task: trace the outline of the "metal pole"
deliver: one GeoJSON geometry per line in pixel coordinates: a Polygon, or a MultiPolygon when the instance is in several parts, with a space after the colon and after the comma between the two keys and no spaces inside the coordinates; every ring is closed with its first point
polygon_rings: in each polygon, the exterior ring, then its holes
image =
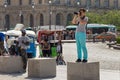
{"type": "Polygon", "coordinates": [[[49,30],[51,30],[51,12],[50,10],[49,19],[49,30]]]}
{"type": "Polygon", "coordinates": [[[4,25],[4,30],[7,30],[8,29],[6,25],[7,24],[6,19],[6,12],[7,4],[8,4],[6,0],[5,0],[4,5],[5,11],[4,22],[5,20],[4,25]]]}
{"type": "Polygon", "coordinates": [[[87,13],[89,10],[89,3],[90,5],[89,1],[90,0],[87,0],[87,13]]]}
{"type": "MultiPolygon", "coordinates": [[[[33,9],[33,21],[34,21],[34,8],[35,8],[35,3],[34,0],[32,0],[32,4],[31,5],[32,5],[32,9],[33,9]]],[[[33,24],[33,26],[32,26],[34,28],[34,24],[33,24]]],[[[35,30],[33,29],[33,30],[35,30]]],[[[34,22],[33,22],[34,23],[34,22]]]]}
{"type": "Polygon", "coordinates": [[[80,3],[78,0],[77,5],[78,10],[80,6],[79,7],[80,3]]]}
{"type": "Polygon", "coordinates": [[[20,21],[21,24],[22,22],[22,17],[21,19],[22,14],[22,10],[20,10],[19,15],[20,19],[19,17],[20,21]]]}
{"type": "Polygon", "coordinates": [[[77,4],[79,8],[80,3],[79,0],[77,3],[77,4]]]}
{"type": "Polygon", "coordinates": [[[51,30],[51,13],[52,15],[51,8],[51,0],[49,2],[49,30],[51,30]]]}

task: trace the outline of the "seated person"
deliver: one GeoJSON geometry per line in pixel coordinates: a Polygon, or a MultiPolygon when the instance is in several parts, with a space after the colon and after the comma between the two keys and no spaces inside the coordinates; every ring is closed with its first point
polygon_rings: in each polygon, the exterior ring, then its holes
{"type": "Polygon", "coordinates": [[[43,57],[50,57],[50,45],[47,41],[47,39],[46,39],[42,41],[42,46],[41,47],[43,55],[43,57]]]}

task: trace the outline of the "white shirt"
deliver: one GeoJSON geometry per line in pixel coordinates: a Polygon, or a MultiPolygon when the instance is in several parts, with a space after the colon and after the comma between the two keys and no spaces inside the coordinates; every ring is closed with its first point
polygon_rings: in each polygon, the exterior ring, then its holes
{"type": "Polygon", "coordinates": [[[22,42],[26,42],[24,43],[29,42],[30,42],[30,40],[28,36],[22,36],[18,38],[19,45],[17,45],[23,49],[27,49],[28,47],[28,45],[26,45],[22,42]]]}
{"type": "Polygon", "coordinates": [[[60,45],[57,45],[57,51],[58,53],[61,49],[60,45]]]}

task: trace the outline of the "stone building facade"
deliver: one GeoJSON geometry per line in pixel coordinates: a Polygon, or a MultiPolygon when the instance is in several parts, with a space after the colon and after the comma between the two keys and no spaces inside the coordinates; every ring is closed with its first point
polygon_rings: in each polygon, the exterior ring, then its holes
{"type": "Polygon", "coordinates": [[[32,28],[45,25],[61,25],[66,26],[72,19],[73,13],[74,11],[78,11],[80,7],[86,8],[87,9],[92,10],[97,9],[95,10],[113,9],[120,9],[120,0],[50,0],[52,1],[48,0],[0,0],[0,29],[2,29],[7,30],[12,28],[18,23],[22,23],[27,27],[32,27],[32,28]]]}

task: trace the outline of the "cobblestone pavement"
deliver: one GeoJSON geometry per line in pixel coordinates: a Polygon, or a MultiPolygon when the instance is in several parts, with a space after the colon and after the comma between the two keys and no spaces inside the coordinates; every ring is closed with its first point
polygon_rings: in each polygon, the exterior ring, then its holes
{"type": "MultiPolygon", "coordinates": [[[[110,49],[106,46],[105,42],[104,44],[102,43],[96,43],[88,42],[87,45],[88,50],[89,54],[89,61],[99,61],[100,63],[100,80],[120,80],[120,70],[119,72],[120,66],[120,51],[118,50],[110,49]]],[[[27,76],[27,72],[23,74],[22,73],[6,74],[0,74],[0,80],[67,80],[67,67],[65,66],[57,66],[57,76],[54,78],[43,79],[37,78],[28,78],[27,76]]],[[[63,49],[64,59],[66,62],[71,61],[75,61],[76,59],[76,44],[74,43],[64,43],[63,45],[63,49]]],[[[37,56],[39,56],[38,54],[37,56]]]]}
{"type": "MultiPolygon", "coordinates": [[[[103,43],[99,42],[97,43],[87,42],[87,44],[89,59],[87,60],[92,61],[99,61],[100,63],[100,67],[101,69],[116,70],[120,70],[120,50],[118,50],[107,48],[109,47],[105,44],[107,43],[103,43]]],[[[64,59],[67,61],[75,61],[77,59],[76,44],[74,43],[67,43],[63,44],[64,48],[63,47],[64,51],[64,59]]]]}

